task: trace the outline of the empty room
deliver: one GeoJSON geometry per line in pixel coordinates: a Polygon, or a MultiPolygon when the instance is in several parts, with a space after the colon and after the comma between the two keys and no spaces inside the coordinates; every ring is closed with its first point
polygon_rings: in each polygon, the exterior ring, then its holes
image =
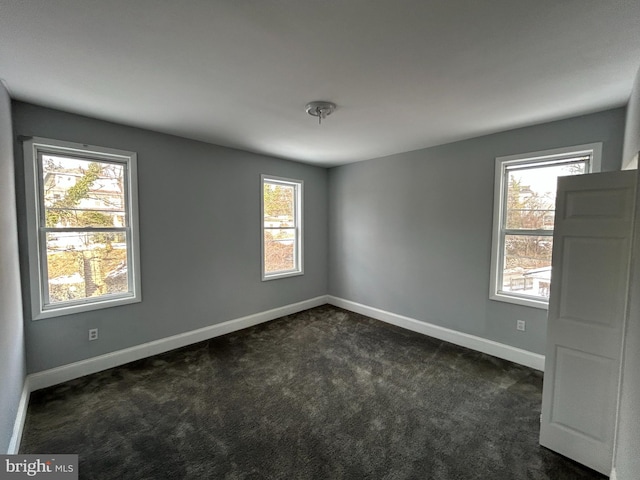
{"type": "Polygon", "coordinates": [[[637,186],[640,143],[640,2],[627,0],[423,0],[192,0],[0,0],[0,478],[165,479],[346,479],[637,480],[640,467],[640,196],[637,186]]]}

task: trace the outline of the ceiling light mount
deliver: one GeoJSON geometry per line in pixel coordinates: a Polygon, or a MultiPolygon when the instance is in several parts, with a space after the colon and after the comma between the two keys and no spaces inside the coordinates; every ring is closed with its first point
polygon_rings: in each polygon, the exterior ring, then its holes
{"type": "Polygon", "coordinates": [[[314,101],[307,104],[305,108],[307,113],[312,116],[318,117],[319,125],[322,120],[335,111],[336,107],[335,103],[324,101],[314,101]]]}

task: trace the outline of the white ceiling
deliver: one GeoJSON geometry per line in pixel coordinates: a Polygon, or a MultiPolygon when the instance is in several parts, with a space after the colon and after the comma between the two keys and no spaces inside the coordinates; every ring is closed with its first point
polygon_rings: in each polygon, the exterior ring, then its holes
{"type": "Polygon", "coordinates": [[[76,113],[219,144],[320,165],[336,165],[407,151],[523,126],[593,112],[626,104],[640,60],[640,0],[0,0],[0,72],[13,98],[76,113]],[[328,100],[337,103],[339,109],[321,125],[303,109],[311,100],[328,100]]]}

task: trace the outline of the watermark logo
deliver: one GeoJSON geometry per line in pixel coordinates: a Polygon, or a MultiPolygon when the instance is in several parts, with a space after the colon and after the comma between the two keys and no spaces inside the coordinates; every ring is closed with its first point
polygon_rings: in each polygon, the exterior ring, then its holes
{"type": "Polygon", "coordinates": [[[78,480],[78,455],[62,454],[60,455],[0,455],[0,480],[21,479],[73,480],[78,480]]]}

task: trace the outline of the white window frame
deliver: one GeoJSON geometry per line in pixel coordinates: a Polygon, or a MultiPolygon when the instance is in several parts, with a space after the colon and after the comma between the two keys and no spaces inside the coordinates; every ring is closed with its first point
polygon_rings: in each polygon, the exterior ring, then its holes
{"type": "MultiPolygon", "coordinates": [[[[490,299],[500,301],[542,309],[548,309],[548,300],[543,297],[519,294],[515,292],[507,292],[501,289],[504,258],[505,238],[507,231],[505,224],[506,188],[507,168],[516,165],[535,165],[548,163],[550,165],[568,159],[587,155],[591,156],[587,166],[587,173],[595,173],[601,170],[602,143],[593,143],[581,145],[507,156],[497,157],[495,161],[494,203],[492,249],[490,281],[490,299]]],[[[549,236],[553,234],[553,230],[532,230],[527,234],[549,236]]]]}
{"type": "MultiPolygon", "coordinates": [[[[25,169],[25,186],[27,214],[27,235],[29,259],[29,277],[32,319],[37,320],[140,302],[141,298],[140,263],[137,178],[137,153],[39,137],[33,137],[23,141],[23,153],[25,169]],[[126,235],[128,248],[127,269],[129,284],[129,292],[123,293],[111,294],[66,302],[48,303],[48,281],[47,274],[46,237],[47,228],[44,222],[44,205],[42,172],[42,154],[66,155],[103,162],[123,164],[125,179],[125,210],[128,221],[126,226],[121,229],[126,235]]],[[[92,231],[92,228],[73,228],[74,231],[92,231]]]]}
{"type": "Polygon", "coordinates": [[[261,223],[261,267],[262,281],[266,281],[300,275],[304,275],[303,234],[303,196],[304,182],[300,180],[262,174],[261,179],[261,215],[260,219],[261,223]],[[294,203],[294,214],[295,226],[290,228],[295,230],[295,269],[280,271],[269,273],[265,271],[265,249],[264,240],[265,232],[264,217],[264,189],[266,183],[273,184],[277,184],[289,187],[294,187],[295,196],[294,203]]]}

